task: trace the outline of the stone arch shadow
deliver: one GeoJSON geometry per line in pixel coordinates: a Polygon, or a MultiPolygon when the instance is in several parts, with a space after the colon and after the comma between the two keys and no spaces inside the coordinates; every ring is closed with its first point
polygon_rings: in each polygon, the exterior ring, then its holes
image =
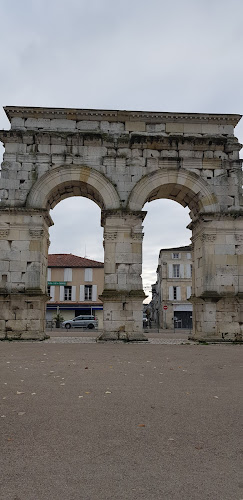
{"type": "Polygon", "coordinates": [[[47,172],[37,180],[29,192],[26,202],[26,207],[40,209],[52,209],[62,200],[71,196],[84,196],[94,201],[102,210],[107,209],[116,209],[120,208],[120,198],[114,186],[104,175],[89,167],[80,165],[67,167],[63,165],[55,168],[47,172]]]}

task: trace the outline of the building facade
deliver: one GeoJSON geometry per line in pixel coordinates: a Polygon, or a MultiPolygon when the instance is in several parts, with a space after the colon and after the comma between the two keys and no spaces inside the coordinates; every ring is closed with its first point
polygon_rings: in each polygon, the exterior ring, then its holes
{"type": "Polygon", "coordinates": [[[103,263],[70,254],[50,254],[48,257],[47,292],[51,299],[47,302],[46,317],[47,320],[52,320],[57,313],[59,311],[64,320],[71,319],[76,316],[81,315],[94,315],[98,320],[100,329],[103,325],[103,305],[101,301],[98,297],[102,294],[104,285],[104,265],[103,263]]]}
{"type": "Polygon", "coordinates": [[[189,301],[192,291],[192,276],[193,268],[191,250],[191,246],[178,247],[160,250],[157,271],[157,283],[152,286],[153,290],[153,310],[154,320],[157,324],[159,328],[171,329],[176,328],[192,328],[192,305],[189,301]]]}

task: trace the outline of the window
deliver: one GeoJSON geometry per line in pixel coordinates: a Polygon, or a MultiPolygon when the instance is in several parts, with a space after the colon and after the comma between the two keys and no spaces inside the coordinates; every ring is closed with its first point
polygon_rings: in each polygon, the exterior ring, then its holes
{"type": "Polygon", "coordinates": [[[91,268],[85,268],[85,282],[92,282],[93,269],[91,268]]]}
{"type": "Polygon", "coordinates": [[[91,301],[92,299],[92,285],[85,285],[84,290],[84,299],[87,300],[91,301]]]}
{"type": "Polygon", "coordinates": [[[190,260],[191,258],[191,253],[187,253],[187,259],[190,260]]]}
{"type": "Polygon", "coordinates": [[[181,299],[181,287],[174,286],[170,286],[169,289],[169,300],[174,301],[172,300],[180,301],[181,299]]]}
{"type": "Polygon", "coordinates": [[[70,286],[64,286],[64,300],[70,300],[71,302],[72,292],[72,287],[70,286]]]}
{"type": "Polygon", "coordinates": [[[64,281],[67,282],[72,282],[72,268],[65,268],[64,271],[64,281]]]}
{"type": "Polygon", "coordinates": [[[178,264],[173,264],[173,278],[179,278],[180,276],[180,265],[178,264]]]}
{"type": "Polygon", "coordinates": [[[172,256],[173,259],[179,259],[180,257],[179,258],[179,253],[173,253],[172,256]]]}

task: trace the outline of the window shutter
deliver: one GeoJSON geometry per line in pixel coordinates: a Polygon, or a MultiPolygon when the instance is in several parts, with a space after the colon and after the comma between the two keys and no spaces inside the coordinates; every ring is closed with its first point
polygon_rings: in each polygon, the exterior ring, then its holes
{"type": "Polygon", "coordinates": [[[55,301],[55,286],[50,286],[50,294],[51,298],[50,301],[55,301]]]}
{"type": "Polygon", "coordinates": [[[191,287],[189,286],[187,286],[187,298],[188,300],[191,296],[191,287]]]}
{"type": "Polygon", "coordinates": [[[187,278],[191,278],[191,265],[189,264],[187,264],[187,278]]]}
{"type": "Polygon", "coordinates": [[[173,286],[170,286],[169,289],[169,300],[173,300],[173,286]]]}
{"type": "Polygon", "coordinates": [[[83,302],[84,300],[84,285],[80,285],[80,301],[83,302]]]}
{"type": "Polygon", "coordinates": [[[76,286],[72,286],[71,299],[73,301],[77,300],[76,299],[76,286]]]}
{"type": "Polygon", "coordinates": [[[181,300],[181,287],[177,287],[177,300],[181,300]]]}
{"type": "Polygon", "coordinates": [[[182,264],[180,264],[180,278],[184,278],[184,265],[182,264]]]}
{"type": "Polygon", "coordinates": [[[172,278],[173,276],[173,265],[171,264],[168,265],[169,273],[169,278],[172,278]]]}
{"type": "Polygon", "coordinates": [[[92,268],[85,268],[85,281],[88,282],[92,282],[93,275],[93,271],[92,268]]]}
{"type": "Polygon", "coordinates": [[[92,290],[92,301],[97,301],[97,285],[93,285],[92,290]]]}
{"type": "Polygon", "coordinates": [[[69,282],[73,281],[72,280],[72,268],[65,268],[64,271],[64,281],[69,282]]]}
{"type": "Polygon", "coordinates": [[[60,301],[64,301],[64,286],[60,286],[59,289],[60,287],[60,294],[59,299],[60,301]]]}
{"type": "Polygon", "coordinates": [[[47,271],[47,281],[51,281],[51,268],[48,268],[47,271]]]}

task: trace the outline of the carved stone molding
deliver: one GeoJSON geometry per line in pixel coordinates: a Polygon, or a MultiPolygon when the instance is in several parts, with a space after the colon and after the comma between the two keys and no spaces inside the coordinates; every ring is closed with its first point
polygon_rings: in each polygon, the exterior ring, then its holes
{"type": "Polygon", "coordinates": [[[131,232],[131,236],[133,240],[142,241],[143,239],[144,234],[141,232],[136,232],[132,230],[131,232]]]}
{"type": "Polygon", "coordinates": [[[104,240],[109,241],[113,241],[117,239],[117,231],[113,231],[109,232],[105,232],[104,235],[104,240]]]}
{"type": "Polygon", "coordinates": [[[9,234],[9,229],[0,229],[0,238],[7,238],[7,237],[9,234]]]}
{"type": "Polygon", "coordinates": [[[216,234],[203,234],[202,236],[202,240],[206,242],[214,242],[216,239],[216,234]]]}
{"type": "Polygon", "coordinates": [[[29,234],[34,238],[38,238],[37,239],[41,238],[44,234],[44,230],[40,228],[35,228],[35,229],[30,228],[29,230],[29,234]]]}
{"type": "Polygon", "coordinates": [[[236,234],[235,237],[236,241],[241,242],[243,242],[243,234],[236,234]]]}

